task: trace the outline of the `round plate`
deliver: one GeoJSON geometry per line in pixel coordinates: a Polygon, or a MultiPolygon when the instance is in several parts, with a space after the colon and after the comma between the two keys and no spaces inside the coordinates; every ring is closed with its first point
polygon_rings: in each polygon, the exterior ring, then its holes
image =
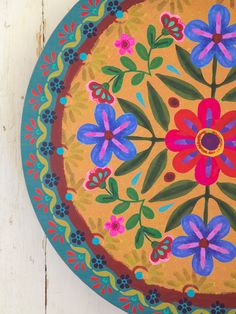
{"type": "Polygon", "coordinates": [[[128,313],[210,313],[214,314],[235,313],[236,309],[235,235],[236,225],[235,201],[236,189],[236,113],[234,109],[236,98],[235,84],[236,72],[236,20],[235,1],[186,1],[125,0],[121,1],[83,0],[76,4],[53,33],[36,66],[27,93],[22,122],[22,155],[25,177],[30,197],[37,216],[50,241],[67,265],[89,286],[103,297],[128,313]]]}

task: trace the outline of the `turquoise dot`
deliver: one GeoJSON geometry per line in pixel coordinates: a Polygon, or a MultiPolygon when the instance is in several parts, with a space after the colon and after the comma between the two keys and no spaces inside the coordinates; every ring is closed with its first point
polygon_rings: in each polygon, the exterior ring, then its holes
{"type": "Polygon", "coordinates": [[[68,201],[72,201],[73,197],[74,196],[70,193],[67,193],[65,196],[66,200],[68,201]]]}
{"type": "Polygon", "coordinates": [[[64,148],[61,147],[57,149],[57,154],[59,155],[63,155],[64,153],[64,148]]]}
{"type": "Polygon", "coordinates": [[[123,18],[124,16],[124,15],[123,11],[120,10],[116,12],[116,17],[119,18],[123,18]]]}
{"type": "Polygon", "coordinates": [[[81,53],[80,56],[80,60],[84,61],[87,60],[87,54],[85,53],[81,53]]]}
{"type": "Polygon", "coordinates": [[[62,97],[61,99],[60,97],[60,104],[65,105],[67,104],[67,98],[66,97],[62,97]]]}
{"type": "Polygon", "coordinates": [[[191,298],[193,298],[195,295],[195,291],[191,289],[187,291],[187,296],[191,298]]]}
{"type": "Polygon", "coordinates": [[[96,246],[100,244],[100,239],[96,237],[94,237],[92,241],[93,245],[97,245],[96,246]]]}
{"type": "Polygon", "coordinates": [[[138,272],[134,275],[137,277],[135,278],[139,280],[143,279],[143,273],[142,272],[138,272]]]}
{"type": "Polygon", "coordinates": [[[52,64],[52,68],[54,71],[57,67],[57,66],[54,62],[54,64],[52,64]]]}
{"type": "Polygon", "coordinates": [[[37,163],[37,168],[39,169],[43,168],[42,167],[41,163],[37,163]]]}
{"type": "Polygon", "coordinates": [[[35,133],[36,135],[40,135],[41,133],[39,129],[36,129],[35,133]]]}

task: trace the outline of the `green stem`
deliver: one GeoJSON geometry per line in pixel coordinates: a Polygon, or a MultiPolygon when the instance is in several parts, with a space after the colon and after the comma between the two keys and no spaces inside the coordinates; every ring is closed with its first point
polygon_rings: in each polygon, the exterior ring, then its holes
{"type": "Polygon", "coordinates": [[[133,136],[128,136],[127,139],[135,141],[149,141],[155,143],[161,142],[165,142],[165,139],[163,138],[158,138],[154,136],[153,137],[149,137],[133,136]]]}
{"type": "MultiPolygon", "coordinates": [[[[132,200],[134,201],[130,200],[125,200],[119,197],[116,199],[121,202],[137,203],[141,203],[139,213],[139,222],[140,228],[143,228],[142,219],[142,208],[144,204],[145,200],[144,199],[142,200],[136,200],[138,201],[132,200]]],[[[152,241],[146,233],[144,233],[144,235],[149,242],[153,242],[152,241]]],[[[105,190],[109,195],[113,195],[106,186],[105,190]]]]}
{"type": "MultiPolygon", "coordinates": [[[[148,54],[148,73],[151,77],[151,68],[150,70],[151,56],[152,52],[154,49],[155,48],[151,47],[148,54]]],[[[156,43],[162,36],[163,38],[163,34],[162,34],[158,36],[155,41],[156,43]]]]}
{"type": "Polygon", "coordinates": [[[216,81],[217,65],[217,61],[216,57],[213,58],[212,71],[212,77],[211,92],[211,98],[215,98],[216,94],[216,92],[218,85],[217,86],[216,81]]]}
{"type": "Polygon", "coordinates": [[[128,70],[120,72],[120,74],[118,74],[112,77],[107,83],[109,84],[117,77],[122,73],[124,75],[127,73],[144,73],[146,75],[151,75],[149,72],[141,70],[128,70]]]}
{"type": "MultiPolygon", "coordinates": [[[[139,212],[139,224],[141,229],[143,228],[142,219],[142,207],[144,204],[145,200],[142,200],[142,201],[139,212]]],[[[152,242],[152,241],[148,235],[144,232],[144,235],[146,239],[150,242],[152,242]]]]}
{"type": "MultiPolygon", "coordinates": [[[[143,74],[147,75],[151,76],[151,71],[150,67],[151,61],[151,54],[154,49],[154,48],[151,47],[148,54],[148,71],[138,70],[128,70],[120,72],[124,75],[127,73],[145,73],[143,74]]],[[[118,74],[114,76],[106,83],[110,84],[114,79],[120,75],[121,74],[118,74]]],[[[162,34],[156,38],[155,42],[157,42],[162,36],[163,38],[163,34],[162,34]]]]}
{"type": "Polygon", "coordinates": [[[210,193],[210,186],[206,186],[205,191],[205,196],[204,194],[205,200],[204,215],[204,222],[206,226],[208,224],[208,220],[209,204],[209,200],[211,196],[210,193]]]}

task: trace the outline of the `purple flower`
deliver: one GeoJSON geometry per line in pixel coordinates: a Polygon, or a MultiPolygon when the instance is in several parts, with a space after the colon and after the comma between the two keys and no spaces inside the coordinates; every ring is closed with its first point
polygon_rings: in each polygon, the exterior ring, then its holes
{"type": "Polygon", "coordinates": [[[121,116],[116,120],[115,111],[112,106],[105,104],[98,104],[95,110],[95,118],[98,125],[88,124],[83,125],[78,131],[77,136],[79,141],[85,144],[95,144],[95,145],[91,153],[91,158],[95,165],[102,167],[106,166],[110,162],[113,152],[119,160],[129,160],[134,158],[136,154],[136,148],[126,137],[131,134],[136,130],[137,126],[137,122],[135,117],[132,113],[127,113],[121,116]]]}
{"type": "Polygon", "coordinates": [[[222,5],[217,4],[211,7],[208,15],[209,25],[204,22],[200,20],[193,20],[186,26],[185,31],[185,35],[191,40],[199,43],[199,45],[194,48],[191,55],[191,59],[195,66],[199,67],[203,67],[210,63],[214,55],[223,67],[232,67],[236,65],[236,50],[235,46],[236,42],[236,24],[229,26],[230,18],[230,13],[228,9],[222,5]]]}
{"type": "Polygon", "coordinates": [[[193,255],[192,266],[196,273],[202,276],[206,276],[210,275],[213,269],[213,258],[214,258],[223,263],[229,262],[235,258],[236,254],[236,247],[228,241],[222,240],[230,231],[230,226],[227,220],[224,216],[218,216],[213,218],[207,226],[204,223],[200,217],[195,215],[188,215],[182,219],[182,227],[188,236],[182,236],[178,237],[173,241],[172,250],[173,255],[181,258],[193,255]]]}

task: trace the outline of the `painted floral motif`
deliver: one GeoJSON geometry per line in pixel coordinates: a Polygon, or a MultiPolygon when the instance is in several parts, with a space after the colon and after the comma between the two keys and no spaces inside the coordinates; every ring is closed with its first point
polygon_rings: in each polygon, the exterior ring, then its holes
{"type": "Polygon", "coordinates": [[[112,215],[109,222],[106,223],[104,227],[105,227],[105,229],[109,230],[110,236],[114,237],[125,232],[125,227],[123,226],[124,220],[124,218],[122,217],[117,218],[116,216],[112,215]]]}
{"type": "MultiPolygon", "coordinates": [[[[236,24],[230,25],[230,14],[227,8],[221,5],[214,5],[209,12],[209,25],[200,20],[190,21],[185,31],[184,19],[165,11],[152,25],[145,25],[145,39],[133,30],[147,22],[142,3],[127,9],[122,10],[120,1],[82,0],[77,16],[82,22],[67,21],[58,33],[59,41],[52,52],[47,50],[43,57],[45,64],[40,65],[43,75],[30,89],[27,105],[31,109],[30,124],[24,126],[23,137],[31,143],[26,143],[27,153],[23,158],[25,174],[34,178],[30,183],[34,192],[33,200],[39,217],[44,217],[43,223],[51,239],[63,249],[64,258],[74,271],[82,270],[86,278],[89,271],[90,284],[101,294],[116,299],[122,309],[134,314],[143,312],[168,313],[173,310],[179,313],[198,312],[195,296],[203,291],[207,294],[212,288],[206,278],[216,270],[225,266],[218,263],[232,262],[236,254],[235,245],[223,239],[231,236],[236,227],[235,210],[228,201],[235,201],[236,186],[233,182],[218,182],[219,178],[236,177],[235,149],[236,135],[236,111],[227,111],[227,101],[232,105],[236,100],[235,86],[224,95],[220,89],[235,81],[235,52],[236,24]],[[178,273],[170,271],[176,278],[167,282],[176,292],[175,302],[163,304],[162,286],[165,282],[165,263],[172,258],[174,263],[178,259],[192,257],[193,272],[181,268],[178,273]],[[106,64],[106,50],[101,49],[95,37],[100,33],[112,34],[101,29],[103,13],[121,37],[111,48],[121,54],[112,66],[106,64]],[[115,253],[126,236],[125,231],[134,237],[124,258],[132,267],[120,276],[110,271],[111,261],[108,256],[111,252],[115,253]],[[97,201],[96,210],[104,210],[98,220],[96,215],[88,221],[89,231],[72,226],[70,219],[74,210],[73,202],[79,209],[79,214],[86,215],[97,201]],[[82,81],[73,81],[69,91],[66,72],[76,61],[82,68],[82,81]],[[87,170],[79,167],[85,161],[83,148],[81,144],[94,145],[90,159],[97,167],[86,175],[87,170]],[[94,106],[95,124],[82,124],[85,109],[94,106]],[[176,130],[169,130],[172,123],[171,113],[181,106],[189,106],[182,99],[191,100],[191,110],[180,110],[175,116],[176,130]],[[199,44],[191,54],[182,47],[185,36],[199,44]],[[136,294],[138,285],[146,282],[157,283],[157,288],[136,294]],[[61,122],[61,115],[65,124],[60,141],[53,136],[55,130],[61,122]],[[176,172],[185,173],[195,169],[195,179],[182,180],[176,172]],[[199,200],[202,200],[202,218],[191,214],[199,200]],[[220,80],[218,63],[224,67],[233,68],[220,80]],[[175,200],[194,190],[194,195],[176,206],[175,200]],[[76,126],[77,120],[80,127],[76,137],[67,132],[71,125],[76,126]],[[178,64],[168,64],[170,52],[178,56],[178,64]],[[66,178],[57,167],[55,160],[64,162],[66,178]],[[168,98],[162,96],[162,83],[172,91],[168,98]],[[112,159],[113,172],[109,166],[113,154],[122,162],[117,166],[112,159]],[[226,202],[216,196],[216,188],[226,195],[226,202]],[[207,76],[199,68],[208,65],[213,60],[207,76]],[[96,43],[104,57],[100,60],[94,49],[96,43]],[[171,152],[177,152],[172,165],[168,169],[171,152]],[[164,226],[160,216],[165,212],[168,220],[164,226]],[[83,82],[87,83],[87,90],[96,107],[90,102],[83,82]],[[76,167],[84,172],[77,177],[74,173],[76,167]],[[80,103],[73,108],[73,99],[79,99],[80,103]],[[175,239],[170,235],[173,229],[178,235],[175,239]],[[196,113],[195,104],[202,100],[196,113]],[[212,215],[220,210],[223,216],[212,215]],[[174,40],[182,44],[173,47],[174,40]],[[125,93],[126,86],[130,88],[131,93],[125,93]],[[116,118],[116,112],[125,112],[116,118]],[[135,172],[132,178],[124,176],[135,172]],[[186,79],[185,75],[191,76],[191,82],[186,79]],[[102,81],[102,74],[109,76],[102,81]],[[87,50],[86,41],[92,49],[87,50]],[[201,82],[195,87],[193,81],[201,82]],[[204,99],[206,95],[211,95],[210,99],[204,99]],[[80,47],[81,40],[86,44],[80,47]],[[62,190],[64,196],[58,197],[62,190]],[[138,7],[143,15],[139,15],[138,7]],[[172,46],[172,50],[164,51],[172,46]],[[209,223],[209,217],[214,217],[209,223]]],[[[206,313],[223,314],[231,310],[223,297],[216,300],[210,295],[206,313]]],[[[227,291],[233,291],[235,275],[233,272],[224,284],[227,291]]],[[[182,2],[162,1],[157,7],[170,5],[171,9],[182,7],[182,2]]]]}
{"type": "Polygon", "coordinates": [[[86,190],[93,190],[97,188],[99,188],[104,189],[106,186],[106,181],[112,173],[110,168],[106,167],[107,168],[95,168],[94,171],[89,171],[87,175],[87,178],[89,178],[85,181],[84,186],[86,190]]]}
{"type": "Polygon", "coordinates": [[[164,12],[161,16],[161,22],[163,26],[163,32],[162,30],[163,35],[167,36],[170,35],[178,42],[182,42],[184,39],[184,25],[179,17],[168,12],[164,12]]]}
{"type": "Polygon", "coordinates": [[[115,42],[115,47],[119,48],[119,54],[122,55],[129,54],[133,54],[134,52],[133,48],[132,48],[135,44],[135,39],[126,34],[121,34],[120,39],[116,41],[115,42]]]}
{"type": "Polygon", "coordinates": [[[171,251],[171,247],[173,239],[171,236],[168,236],[160,242],[159,243],[157,242],[152,244],[153,246],[153,250],[150,256],[150,260],[152,264],[156,265],[160,263],[161,262],[167,262],[170,258],[171,251]]]}
{"type": "Polygon", "coordinates": [[[216,4],[210,9],[208,17],[209,21],[209,26],[204,22],[200,20],[195,20],[190,22],[186,27],[185,31],[185,35],[191,40],[199,43],[199,45],[194,48],[191,55],[192,61],[197,67],[203,67],[210,63],[210,62],[215,55],[220,64],[225,67],[232,67],[236,65],[236,50],[235,46],[236,40],[236,24],[230,25],[229,27],[230,17],[230,13],[228,9],[224,6],[216,4]]]}
{"type": "Polygon", "coordinates": [[[223,263],[232,261],[236,255],[236,247],[228,241],[222,240],[229,232],[230,226],[227,220],[224,216],[217,216],[212,219],[207,226],[204,223],[201,218],[195,215],[188,215],[183,218],[182,223],[182,228],[188,236],[181,236],[174,239],[172,246],[172,251],[175,256],[182,258],[193,255],[192,266],[196,273],[202,276],[207,276],[213,272],[213,257],[223,263]]]}
{"type": "Polygon", "coordinates": [[[115,111],[110,105],[106,104],[99,104],[95,110],[95,118],[98,125],[86,124],[81,127],[78,132],[77,137],[79,141],[85,144],[96,144],[91,153],[91,158],[95,165],[102,167],[106,166],[110,162],[113,152],[119,160],[128,160],[134,158],[136,154],[136,149],[133,143],[129,141],[126,137],[131,134],[135,131],[137,127],[137,123],[136,119],[134,115],[129,113],[123,115],[116,120],[116,116],[115,111]]]}
{"type": "Polygon", "coordinates": [[[203,185],[210,185],[216,182],[219,176],[220,170],[226,175],[232,177],[236,177],[236,154],[235,149],[236,127],[236,111],[231,111],[225,114],[221,118],[221,111],[220,104],[214,99],[205,99],[199,104],[198,113],[198,118],[191,110],[180,110],[175,117],[175,123],[179,130],[171,130],[167,135],[165,140],[167,146],[170,150],[178,153],[173,161],[173,165],[176,170],[181,173],[186,173],[195,167],[195,177],[198,182],[203,185]]]}
{"type": "Polygon", "coordinates": [[[90,98],[98,103],[106,103],[112,105],[114,104],[115,100],[114,96],[109,92],[109,84],[108,86],[105,84],[101,84],[95,81],[92,81],[88,83],[87,88],[90,94],[90,98]]]}

